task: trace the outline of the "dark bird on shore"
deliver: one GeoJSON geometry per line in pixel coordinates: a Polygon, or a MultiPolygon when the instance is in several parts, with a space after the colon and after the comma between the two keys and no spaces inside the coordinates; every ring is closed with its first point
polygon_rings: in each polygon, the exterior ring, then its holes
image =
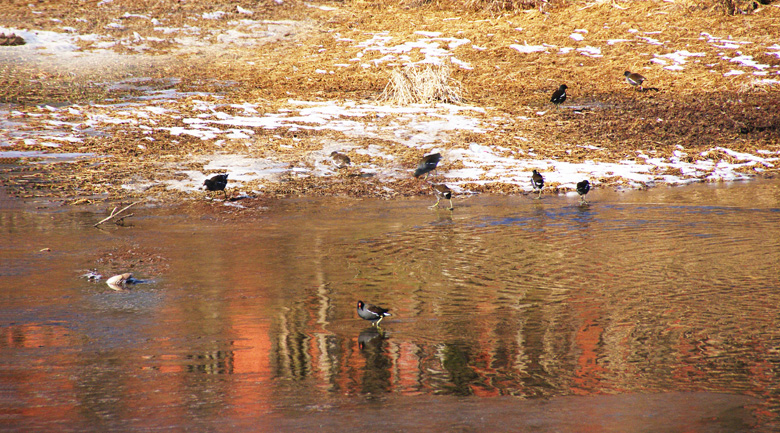
{"type": "Polygon", "coordinates": [[[437,207],[441,199],[445,199],[449,200],[450,204],[449,211],[454,209],[451,198],[452,196],[452,192],[450,188],[443,184],[433,184],[432,187],[437,198],[437,202],[430,207],[432,208],[437,207]]]}
{"type": "Polygon", "coordinates": [[[419,177],[425,174],[427,179],[428,173],[436,169],[438,164],[441,159],[441,153],[435,153],[433,154],[427,155],[420,159],[418,166],[414,173],[414,177],[419,177]]]}
{"type": "Polygon", "coordinates": [[[640,91],[643,90],[642,86],[646,78],[641,75],[637,73],[632,73],[629,71],[625,71],[624,76],[626,77],[626,81],[633,86],[638,88],[640,91]]]}
{"type": "Polygon", "coordinates": [[[222,191],[225,196],[225,200],[227,200],[227,196],[225,190],[227,183],[228,179],[228,174],[218,174],[204,181],[204,185],[208,191],[222,191]]]}
{"type": "Polygon", "coordinates": [[[336,151],[333,151],[330,156],[335,166],[340,169],[349,166],[351,162],[350,158],[346,155],[336,151]]]}
{"type": "Polygon", "coordinates": [[[542,189],[544,185],[544,179],[542,175],[536,170],[534,169],[533,171],[531,180],[534,191],[538,190],[539,196],[536,198],[541,198],[542,190],[542,189]]]}
{"type": "Polygon", "coordinates": [[[565,101],[567,97],[566,93],[567,85],[563,84],[553,93],[550,101],[557,107],[565,101]]]}
{"type": "Polygon", "coordinates": [[[576,188],[576,190],[580,197],[581,201],[584,205],[588,203],[584,198],[584,197],[589,191],[591,186],[588,180],[584,180],[582,181],[577,183],[576,188]]]}
{"type": "Polygon", "coordinates": [[[386,316],[390,316],[389,310],[381,307],[369,304],[366,304],[362,301],[358,301],[357,306],[357,312],[360,317],[366,320],[371,321],[373,326],[378,326],[382,319],[386,316]]]}

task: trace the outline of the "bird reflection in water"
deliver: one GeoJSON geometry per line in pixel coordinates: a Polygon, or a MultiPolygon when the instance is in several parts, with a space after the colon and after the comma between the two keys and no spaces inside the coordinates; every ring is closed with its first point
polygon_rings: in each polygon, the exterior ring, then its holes
{"type": "Polygon", "coordinates": [[[367,328],[360,333],[358,337],[358,345],[360,350],[362,351],[372,346],[381,346],[382,342],[385,338],[384,332],[372,326],[373,327],[367,328]]]}
{"type": "Polygon", "coordinates": [[[366,394],[388,393],[391,388],[391,371],[392,363],[385,349],[386,334],[381,330],[373,326],[362,331],[358,337],[358,346],[365,359],[365,363],[362,380],[362,392],[366,394]]]}

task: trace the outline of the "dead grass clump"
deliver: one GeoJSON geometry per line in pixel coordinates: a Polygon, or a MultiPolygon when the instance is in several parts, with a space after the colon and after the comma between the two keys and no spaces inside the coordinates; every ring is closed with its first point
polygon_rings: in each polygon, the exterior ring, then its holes
{"type": "Polygon", "coordinates": [[[467,10],[480,11],[484,11],[492,13],[498,13],[506,11],[518,10],[537,9],[541,10],[550,4],[550,0],[463,0],[463,6],[467,10]]]}
{"type": "Polygon", "coordinates": [[[391,71],[390,80],[383,90],[380,100],[399,105],[407,105],[415,103],[431,103],[440,102],[457,104],[462,101],[462,92],[460,84],[451,77],[450,68],[446,65],[439,66],[431,65],[416,66],[408,66],[391,71]]]}
{"type": "MultiPolygon", "coordinates": [[[[747,14],[751,13],[758,8],[758,2],[751,0],[719,0],[717,2],[722,10],[728,15],[747,14]]],[[[765,0],[761,2],[765,4],[769,2],[765,0]]]]}
{"type": "Polygon", "coordinates": [[[738,87],[737,92],[739,93],[762,92],[766,93],[776,86],[773,81],[766,81],[752,80],[742,84],[738,87]]]}
{"type": "Polygon", "coordinates": [[[772,0],[683,0],[673,0],[674,3],[692,10],[703,10],[731,16],[741,14],[750,14],[760,7],[759,5],[769,4],[772,0]]]}

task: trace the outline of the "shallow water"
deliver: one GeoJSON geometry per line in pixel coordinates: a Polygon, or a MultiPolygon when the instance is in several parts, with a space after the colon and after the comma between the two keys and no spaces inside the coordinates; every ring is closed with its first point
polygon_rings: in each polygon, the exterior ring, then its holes
{"type": "Polygon", "coordinates": [[[0,260],[0,423],[5,431],[303,431],[364,431],[367,424],[386,431],[491,431],[708,432],[771,431],[780,427],[777,366],[780,361],[780,276],[780,181],[764,181],[723,185],[701,185],[628,192],[592,191],[584,207],[572,196],[455,198],[455,212],[426,209],[432,200],[291,200],[279,202],[260,217],[238,219],[221,215],[176,215],[165,209],[137,209],[129,227],[91,228],[102,216],[79,209],[41,209],[0,196],[0,260]],[[119,292],[81,277],[91,267],[107,276],[127,271],[150,281],[119,292]],[[354,306],[359,299],[385,306],[393,313],[376,329],[357,317],[354,306]]]}

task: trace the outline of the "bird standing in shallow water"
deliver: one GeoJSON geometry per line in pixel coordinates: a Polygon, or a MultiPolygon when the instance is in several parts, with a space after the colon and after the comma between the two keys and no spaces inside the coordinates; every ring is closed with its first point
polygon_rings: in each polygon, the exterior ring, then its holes
{"type": "Polygon", "coordinates": [[[378,326],[382,319],[386,316],[390,316],[389,310],[381,307],[369,304],[365,304],[362,300],[357,302],[357,312],[360,317],[366,320],[371,321],[373,326],[378,326]]]}
{"type": "Polygon", "coordinates": [[[340,169],[349,166],[351,162],[350,158],[346,155],[336,151],[333,151],[330,156],[335,166],[340,169]]]}
{"type": "Polygon", "coordinates": [[[228,179],[228,174],[219,174],[205,180],[204,183],[205,186],[208,191],[222,191],[225,196],[225,200],[227,200],[227,196],[225,190],[227,183],[228,179]]]}
{"type": "Polygon", "coordinates": [[[629,71],[625,71],[624,76],[626,77],[626,81],[633,86],[638,88],[641,92],[643,90],[642,86],[646,78],[641,75],[637,73],[632,73],[629,71]]]}
{"type": "Polygon", "coordinates": [[[563,84],[553,93],[550,101],[557,107],[565,101],[567,97],[566,93],[567,85],[563,84]]]}
{"type": "Polygon", "coordinates": [[[532,186],[535,192],[537,189],[540,195],[536,198],[541,198],[542,190],[542,189],[544,185],[544,179],[542,175],[536,170],[534,168],[532,175],[532,186]]]}
{"type": "Polygon", "coordinates": [[[437,207],[441,199],[445,199],[449,200],[450,204],[449,211],[454,209],[451,198],[452,196],[452,192],[450,188],[443,184],[433,184],[432,187],[437,198],[437,202],[429,208],[437,207]]]}
{"type": "Polygon", "coordinates": [[[581,203],[585,204],[589,203],[583,197],[589,192],[590,188],[590,184],[588,180],[584,180],[582,181],[577,183],[576,188],[576,190],[580,197],[581,201],[581,203]]]}
{"type": "Polygon", "coordinates": [[[425,174],[427,179],[428,173],[436,169],[438,164],[441,159],[441,153],[435,153],[433,154],[427,155],[420,159],[418,166],[414,173],[414,177],[419,177],[425,174]]]}

